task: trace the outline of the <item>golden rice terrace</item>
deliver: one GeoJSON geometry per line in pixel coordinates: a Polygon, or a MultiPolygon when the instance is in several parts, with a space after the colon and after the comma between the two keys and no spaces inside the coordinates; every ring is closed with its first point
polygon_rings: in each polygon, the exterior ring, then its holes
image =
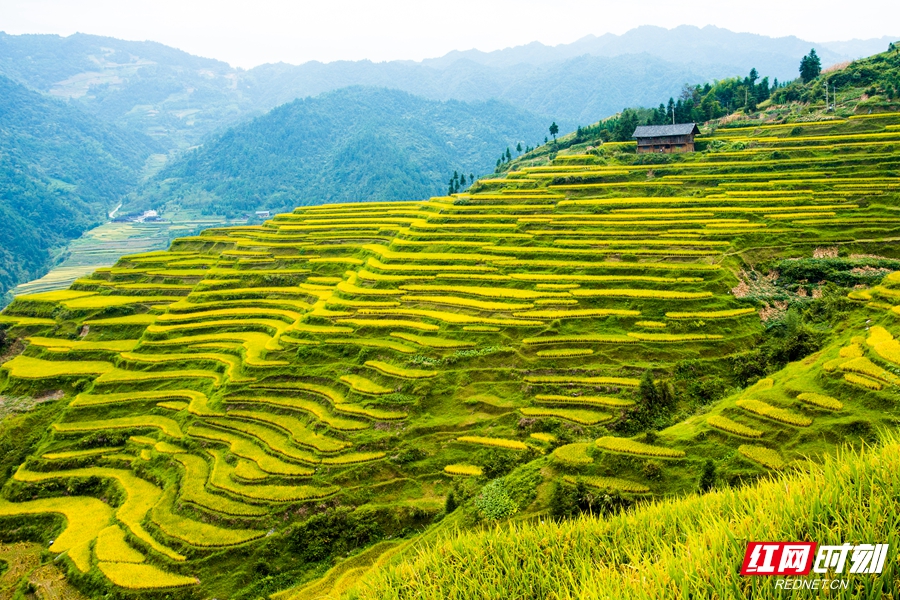
{"type": "MultiPolygon", "coordinates": [[[[169,250],[129,256],[62,291],[19,297],[0,317],[25,350],[3,363],[0,390],[6,398],[44,397],[51,420],[7,473],[0,514],[22,521],[56,515],[66,518],[49,550],[62,555],[71,575],[121,589],[227,597],[263,578],[266,593],[303,583],[297,575],[279,576],[280,563],[295,554],[318,560],[306,519],[343,507],[356,508],[374,524],[346,552],[380,539],[412,539],[442,514],[446,495],[520,467],[520,513],[544,511],[552,481],[564,479],[635,498],[694,490],[702,462],[713,456],[735,482],[776,470],[896,419],[900,368],[900,279],[893,275],[852,292],[853,317],[830,332],[826,348],[736,394],[698,405],[676,401],[672,427],[636,437],[627,422],[642,400],[637,388],[646,372],[662,383],[686,369],[700,378],[723,361],[751,350],[788,300],[803,302],[822,293],[817,280],[783,291],[776,276],[756,272],[757,264],[791,258],[842,259],[860,273],[887,274],[900,233],[900,113],[819,122],[726,129],[698,138],[698,152],[653,164],[633,155],[633,145],[608,144],[593,153],[556,155],[552,161],[479,182],[471,192],[423,201],[316,206],[276,216],[262,226],[216,229],[175,241],[169,250]]],[[[374,554],[403,551],[402,544],[384,541],[374,554]]]]}

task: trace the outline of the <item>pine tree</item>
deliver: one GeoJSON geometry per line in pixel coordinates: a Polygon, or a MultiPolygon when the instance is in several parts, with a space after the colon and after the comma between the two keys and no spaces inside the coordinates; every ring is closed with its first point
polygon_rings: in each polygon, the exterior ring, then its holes
{"type": "Polygon", "coordinates": [[[645,407],[651,412],[661,405],[661,398],[658,389],[655,384],[652,371],[648,369],[642,374],[639,385],[639,393],[645,407]]]}
{"type": "Polygon", "coordinates": [[[455,511],[458,505],[453,491],[451,490],[446,498],[445,503],[445,513],[449,514],[455,511]]]}
{"type": "Polygon", "coordinates": [[[518,143],[517,144],[516,149],[517,153],[522,153],[522,146],[520,142],[518,143]]]}
{"type": "Polygon", "coordinates": [[[811,49],[810,53],[801,60],[799,71],[803,82],[806,83],[818,77],[821,72],[821,62],[814,49],[811,49]]]}
{"type": "Polygon", "coordinates": [[[554,120],[549,128],[549,133],[553,136],[554,140],[554,142],[556,141],[556,137],[559,131],[559,129],[558,125],[557,125],[554,120]]]}
{"type": "Polygon", "coordinates": [[[512,155],[511,157],[511,152],[509,147],[507,147],[505,155],[507,161],[511,161],[512,155]]]}
{"type": "Polygon", "coordinates": [[[459,181],[460,187],[464,187],[466,184],[466,178],[465,174],[462,174],[460,177],[459,181]]]}

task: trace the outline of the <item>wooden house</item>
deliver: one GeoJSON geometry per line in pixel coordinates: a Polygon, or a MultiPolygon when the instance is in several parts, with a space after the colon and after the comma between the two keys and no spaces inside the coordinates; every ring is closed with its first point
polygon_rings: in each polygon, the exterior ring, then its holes
{"type": "Polygon", "coordinates": [[[699,129],[695,123],[652,126],[638,126],[632,136],[637,140],[637,153],[666,153],[689,152],[694,151],[694,136],[700,133],[699,129]]]}

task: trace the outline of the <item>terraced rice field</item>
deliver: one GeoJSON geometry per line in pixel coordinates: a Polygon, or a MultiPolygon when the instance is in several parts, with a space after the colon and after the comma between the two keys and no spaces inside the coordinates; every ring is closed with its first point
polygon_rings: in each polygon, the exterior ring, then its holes
{"type": "Polygon", "coordinates": [[[174,241],[168,250],[133,255],[76,280],[68,291],[19,296],[0,318],[28,347],[1,367],[3,395],[24,397],[62,389],[64,406],[13,481],[18,488],[33,492],[61,482],[103,481],[122,498],[114,508],[86,495],[62,495],[59,483],[46,498],[0,502],[3,515],[61,514],[72,517],[52,548],[80,571],[91,571],[124,589],[199,587],[208,595],[228,596],[203,560],[226,546],[250,553],[324,507],[390,504],[405,528],[432,522],[451,486],[485,477],[499,459],[549,466],[538,477],[576,482],[626,495],[693,490],[698,466],[711,454],[745,477],[783,468],[804,451],[802,432],[820,427],[852,428],[853,419],[892,414],[884,398],[898,395],[900,281],[895,276],[852,297],[881,321],[853,331],[855,350],[827,349],[808,366],[723,400],[648,438],[624,435],[621,426],[639,400],[640,377],[649,369],[662,380],[687,361],[711,361],[746,352],[764,329],[759,300],[734,294],[744,255],[764,246],[779,255],[810,256],[814,249],[863,240],[875,243],[900,237],[900,216],[895,209],[900,151],[899,116],[867,120],[868,133],[847,122],[804,125],[800,136],[783,129],[720,129],[708,141],[744,141],[746,151],[702,152],[662,164],[643,164],[629,156],[575,166],[566,156],[480,183],[471,192],[423,201],[305,207],[255,227],[219,228],[174,241]],[[405,508],[426,498],[421,515],[405,508]]]}

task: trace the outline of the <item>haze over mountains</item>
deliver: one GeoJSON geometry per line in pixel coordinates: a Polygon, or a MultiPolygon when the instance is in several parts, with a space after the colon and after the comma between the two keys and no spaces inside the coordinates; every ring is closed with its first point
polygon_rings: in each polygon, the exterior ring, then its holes
{"type": "Polygon", "coordinates": [[[793,37],[779,38],[736,33],[721,28],[682,26],[671,30],[647,25],[620,35],[588,36],[573,43],[550,47],[536,43],[488,53],[475,50],[451,52],[443,57],[422,61],[305,63],[301,65],[267,64],[248,70],[236,69],[221,61],[197,57],[154,42],[134,42],[81,34],[69,36],[0,34],[0,73],[36,90],[74,100],[103,119],[148,133],[172,150],[197,145],[209,132],[293,100],[353,85],[394,88],[435,100],[477,101],[498,99],[559,122],[563,130],[595,121],[630,106],[654,104],[679,92],[681,85],[744,74],[754,67],[763,75],[784,80],[795,78],[800,58],[815,45],[825,66],[885,49],[890,38],[819,45],[793,37]]]}

